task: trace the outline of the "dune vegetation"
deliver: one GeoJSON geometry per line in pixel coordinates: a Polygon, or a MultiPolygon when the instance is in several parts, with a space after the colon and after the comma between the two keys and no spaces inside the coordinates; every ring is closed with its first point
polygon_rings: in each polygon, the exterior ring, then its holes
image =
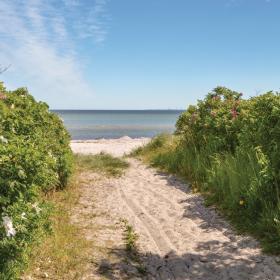
{"type": "Polygon", "coordinates": [[[195,105],[190,106],[179,118],[177,122],[175,135],[161,135],[153,139],[148,145],[135,151],[134,155],[139,156],[151,164],[167,171],[178,175],[190,181],[194,192],[201,192],[205,195],[207,204],[214,205],[228,217],[240,232],[247,232],[258,238],[261,242],[265,251],[273,253],[280,253],[280,122],[280,97],[279,93],[270,92],[247,99],[242,99],[242,94],[223,87],[217,87],[195,105]]]}
{"type": "MultiPolygon", "coordinates": [[[[86,238],[85,229],[83,225],[73,222],[74,209],[79,205],[79,201],[83,194],[83,184],[92,184],[92,178],[86,174],[101,174],[108,178],[120,176],[128,166],[127,162],[120,158],[115,158],[105,153],[94,155],[88,155],[74,154],[74,166],[72,174],[66,188],[62,190],[49,193],[46,197],[46,201],[54,206],[50,216],[52,231],[38,246],[34,246],[29,263],[28,267],[24,273],[25,279],[40,279],[44,278],[57,279],[82,279],[86,273],[89,263],[93,262],[92,252],[92,248],[97,248],[101,244],[94,244],[93,241],[86,238]]],[[[97,215],[94,211],[89,218],[92,219],[97,215]]]]}
{"type": "Polygon", "coordinates": [[[86,171],[90,171],[103,174],[107,176],[110,176],[117,177],[123,174],[123,172],[129,165],[125,160],[111,156],[110,154],[104,153],[99,153],[101,154],[93,155],[88,155],[76,154],[75,157],[75,165],[78,171],[81,172],[86,171]]]}
{"type": "Polygon", "coordinates": [[[70,136],[59,117],[50,111],[46,103],[36,101],[24,87],[13,91],[8,91],[0,82],[0,279],[18,279],[27,268],[26,274],[39,268],[39,275],[48,277],[47,271],[64,279],[69,271],[78,277],[82,271],[85,255],[80,255],[81,251],[86,252],[90,247],[89,243],[80,232],[80,228],[70,222],[71,210],[79,198],[80,193],[79,186],[81,182],[80,174],[87,172],[95,172],[109,176],[117,177],[122,175],[124,169],[128,167],[128,163],[121,159],[112,157],[108,154],[90,155],[73,155],[70,146],[70,136]]]}
{"type": "Polygon", "coordinates": [[[42,102],[36,102],[24,87],[13,91],[7,91],[2,83],[0,83],[0,217],[0,279],[18,279],[22,270],[27,264],[33,246],[39,243],[42,237],[51,230],[49,217],[53,206],[45,198],[47,194],[65,188],[72,169],[72,153],[69,145],[70,137],[58,116],[50,112],[48,106],[42,102]]]}

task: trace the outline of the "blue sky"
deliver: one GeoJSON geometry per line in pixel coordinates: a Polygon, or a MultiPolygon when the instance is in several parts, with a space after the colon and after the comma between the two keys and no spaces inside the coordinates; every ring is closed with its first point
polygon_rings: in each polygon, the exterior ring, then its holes
{"type": "Polygon", "coordinates": [[[279,65],[280,59],[280,0],[47,0],[0,0],[0,65],[11,65],[10,69],[0,76],[10,90],[25,85],[37,99],[48,102],[52,108],[93,109],[181,109],[201,98],[216,85],[223,85],[242,92],[248,97],[269,90],[279,90],[280,69],[279,65]]]}

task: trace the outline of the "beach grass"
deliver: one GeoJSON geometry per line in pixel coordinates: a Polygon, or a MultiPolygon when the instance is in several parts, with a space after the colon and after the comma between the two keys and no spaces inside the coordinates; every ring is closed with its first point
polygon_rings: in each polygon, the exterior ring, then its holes
{"type": "Polygon", "coordinates": [[[54,210],[51,215],[52,227],[52,233],[47,237],[43,241],[39,246],[34,247],[29,266],[25,273],[24,279],[31,279],[29,278],[36,279],[48,278],[53,279],[81,279],[85,273],[87,268],[87,264],[91,262],[90,250],[95,246],[92,241],[86,239],[83,229],[77,224],[70,220],[74,208],[78,203],[82,191],[80,185],[86,183],[85,172],[101,173],[109,177],[116,177],[120,176],[128,165],[123,159],[115,158],[107,154],[100,154],[96,155],[74,155],[75,170],[65,190],[55,191],[47,195],[46,200],[53,206],[54,210]]]}
{"type": "Polygon", "coordinates": [[[75,160],[76,166],[77,168],[80,172],[84,170],[104,173],[106,175],[117,177],[122,175],[125,169],[128,168],[129,164],[123,159],[114,157],[109,154],[105,153],[99,153],[101,154],[93,155],[88,155],[76,154],[75,156],[75,160]]]}
{"type": "Polygon", "coordinates": [[[216,209],[224,215],[232,224],[239,233],[249,233],[260,241],[264,251],[270,253],[278,254],[280,251],[279,243],[280,229],[278,225],[279,210],[280,208],[273,205],[273,193],[263,196],[262,179],[264,166],[260,162],[260,155],[251,151],[243,152],[236,152],[234,155],[229,153],[225,154],[217,154],[210,157],[206,150],[198,151],[195,146],[186,148],[182,143],[179,136],[160,135],[152,140],[149,144],[134,151],[132,155],[161,170],[176,175],[190,183],[193,192],[200,192],[205,198],[206,205],[215,205],[216,209]]]}
{"type": "Polygon", "coordinates": [[[66,189],[49,194],[47,200],[53,205],[54,210],[51,216],[52,227],[52,231],[50,235],[42,241],[40,245],[34,248],[29,266],[25,273],[25,279],[29,279],[28,276],[33,277],[30,279],[40,279],[44,278],[57,279],[81,279],[86,269],[85,265],[90,257],[89,250],[92,246],[91,241],[87,240],[79,227],[71,222],[71,211],[78,201],[80,196],[80,189],[79,187],[81,178],[76,171],[66,189]]]}

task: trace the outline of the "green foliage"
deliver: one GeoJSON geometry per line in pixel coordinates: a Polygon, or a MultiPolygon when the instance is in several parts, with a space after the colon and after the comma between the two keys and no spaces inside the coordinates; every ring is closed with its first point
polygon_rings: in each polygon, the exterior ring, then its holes
{"type": "Polygon", "coordinates": [[[0,217],[0,279],[17,279],[18,275],[26,263],[31,248],[30,244],[39,239],[50,228],[49,221],[50,206],[44,202],[43,194],[51,190],[64,187],[71,172],[72,166],[72,153],[69,147],[70,136],[65,129],[61,120],[54,114],[50,112],[48,106],[44,103],[35,101],[25,88],[21,88],[14,91],[7,91],[0,82],[0,217]]]}
{"type": "Polygon", "coordinates": [[[222,87],[218,87],[208,94],[204,100],[198,101],[197,106],[190,106],[179,118],[176,125],[176,131],[177,139],[174,145],[174,137],[168,145],[169,140],[160,147],[150,148],[145,147],[138,153],[146,156],[152,163],[170,172],[178,174],[192,181],[193,187],[205,193],[208,203],[214,203],[228,216],[241,231],[247,231],[259,238],[268,252],[280,253],[280,149],[280,97],[278,93],[269,92],[265,94],[245,100],[241,98],[242,94],[222,87]]]}
{"type": "Polygon", "coordinates": [[[171,140],[172,136],[168,134],[164,134],[164,133],[156,136],[149,142],[145,146],[141,146],[132,151],[130,155],[133,156],[140,156],[144,154],[147,155],[151,152],[153,153],[154,152],[159,150],[164,147],[165,148],[167,148],[166,145],[172,142],[168,140],[171,140]]]}
{"type": "Polygon", "coordinates": [[[88,262],[92,260],[92,256],[91,251],[94,245],[92,240],[88,240],[83,232],[83,225],[72,222],[73,209],[76,207],[82,194],[82,190],[81,185],[86,183],[84,178],[86,177],[74,171],[65,189],[49,193],[46,197],[47,201],[48,201],[55,206],[50,216],[52,224],[52,234],[49,234],[39,245],[34,247],[32,251],[28,266],[22,278],[27,280],[30,279],[40,279],[45,278],[62,280],[79,279],[83,279],[85,273],[88,267],[87,266],[88,262]],[[48,275],[48,277],[43,276],[48,275]]]}
{"type": "Polygon", "coordinates": [[[135,233],[133,227],[130,225],[129,225],[127,220],[123,220],[124,225],[125,229],[124,239],[125,243],[126,249],[129,253],[136,253],[137,251],[136,243],[138,239],[138,235],[135,233]]]}

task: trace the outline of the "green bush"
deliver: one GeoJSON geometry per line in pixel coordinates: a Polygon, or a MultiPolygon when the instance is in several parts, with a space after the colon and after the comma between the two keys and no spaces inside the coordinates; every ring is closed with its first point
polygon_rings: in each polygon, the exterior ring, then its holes
{"type": "Polygon", "coordinates": [[[176,135],[180,140],[176,142],[176,147],[172,149],[166,148],[168,143],[162,144],[163,148],[156,147],[149,150],[143,148],[141,154],[149,154],[150,161],[155,165],[187,178],[192,181],[192,185],[206,194],[209,203],[214,203],[229,217],[240,230],[250,232],[262,241],[265,249],[270,252],[280,253],[280,94],[271,92],[246,100],[242,98],[242,94],[222,87],[217,87],[195,106],[190,106],[179,118],[176,125],[176,135]]]}
{"type": "Polygon", "coordinates": [[[65,129],[61,120],[54,114],[50,112],[48,106],[44,103],[35,101],[24,87],[14,91],[7,91],[0,82],[0,215],[0,279],[16,279],[26,263],[31,248],[30,244],[38,240],[50,227],[48,218],[50,211],[50,206],[45,203],[43,198],[45,193],[65,186],[72,169],[72,153],[69,147],[70,136],[65,129]]]}

